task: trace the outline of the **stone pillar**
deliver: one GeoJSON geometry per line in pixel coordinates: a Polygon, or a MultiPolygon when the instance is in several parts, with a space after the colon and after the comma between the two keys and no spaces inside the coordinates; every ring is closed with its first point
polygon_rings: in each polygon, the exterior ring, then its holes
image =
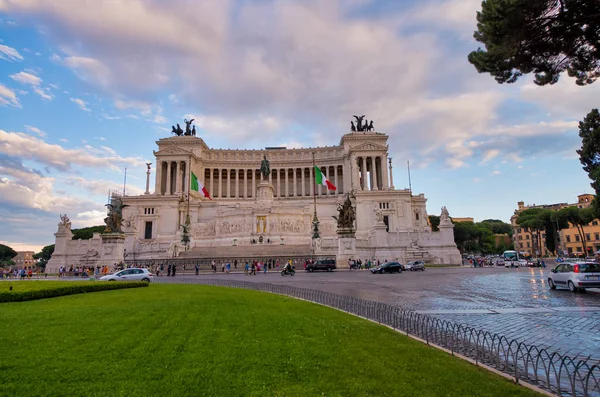
{"type": "Polygon", "coordinates": [[[339,194],[340,188],[340,186],[338,180],[338,165],[336,165],[334,166],[335,172],[335,180],[334,184],[335,184],[337,190],[333,193],[335,194],[339,194]]]}
{"type": "Polygon", "coordinates": [[[181,167],[181,162],[176,160],[175,165],[175,171],[174,169],[175,175],[175,187],[174,191],[175,195],[177,195],[181,193],[181,182],[182,184],[181,178],[182,174],[181,167]]]}
{"type": "Polygon", "coordinates": [[[223,197],[222,192],[223,184],[222,177],[223,169],[218,169],[218,182],[217,180],[218,186],[218,197],[221,198],[223,197]]]}
{"type": "Polygon", "coordinates": [[[155,179],[155,190],[154,194],[157,195],[161,195],[162,193],[162,176],[163,172],[162,171],[163,163],[164,162],[160,161],[156,164],[157,170],[156,168],[155,179]]]}
{"type": "Polygon", "coordinates": [[[277,169],[277,197],[280,198],[281,196],[281,169],[277,169]]]}
{"type": "Polygon", "coordinates": [[[389,190],[389,181],[388,170],[386,162],[387,157],[381,157],[381,163],[380,163],[383,174],[383,184],[382,188],[385,190],[389,190]]]}
{"type": "Polygon", "coordinates": [[[377,157],[372,157],[372,169],[374,184],[374,188],[372,189],[376,191],[379,190],[378,186],[379,180],[378,182],[377,163],[377,157]]]}
{"type": "Polygon", "coordinates": [[[172,175],[172,163],[170,160],[167,164],[167,173],[166,188],[166,192],[164,192],[168,195],[171,195],[172,193],[171,189],[172,175]]]}
{"type": "Polygon", "coordinates": [[[248,180],[247,176],[248,170],[246,169],[243,170],[244,174],[243,180],[244,182],[244,198],[248,199],[248,180]]]}
{"type": "Polygon", "coordinates": [[[256,173],[256,169],[252,169],[252,197],[255,198],[256,198],[256,185],[255,181],[256,173]]]}
{"type": "Polygon", "coordinates": [[[306,196],[306,183],[305,172],[306,168],[302,166],[301,171],[301,175],[302,191],[302,195],[303,197],[306,196]]]}
{"type": "Polygon", "coordinates": [[[392,169],[392,158],[389,158],[389,171],[390,185],[390,189],[394,190],[393,174],[392,169]]]}
{"type": "Polygon", "coordinates": [[[336,256],[336,262],[337,268],[349,268],[348,263],[349,259],[357,260],[356,240],[353,229],[338,229],[338,252],[336,256]]]}
{"type": "Polygon", "coordinates": [[[231,175],[231,171],[228,167],[225,171],[226,171],[226,198],[231,198],[231,192],[230,188],[231,182],[230,184],[231,175]]]}
{"type": "Polygon", "coordinates": [[[362,190],[367,190],[367,177],[366,179],[367,174],[366,161],[366,157],[363,156],[362,159],[361,181],[362,183],[362,190]]]}
{"type": "Polygon", "coordinates": [[[209,193],[213,196],[215,196],[214,187],[214,171],[211,167],[210,169],[209,182],[209,193]]]}
{"type": "Polygon", "coordinates": [[[293,197],[296,197],[297,195],[297,185],[296,172],[297,170],[294,166],[293,171],[293,197]]]}

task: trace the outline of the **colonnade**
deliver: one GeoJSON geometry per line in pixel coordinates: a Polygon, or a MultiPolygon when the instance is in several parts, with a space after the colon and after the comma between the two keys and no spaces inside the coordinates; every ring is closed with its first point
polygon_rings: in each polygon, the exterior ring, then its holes
{"type": "Polygon", "coordinates": [[[188,190],[186,188],[188,185],[188,178],[187,161],[183,160],[177,160],[175,161],[161,161],[156,168],[156,185],[155,190],[156,194],[165,195],[178,195],[188,190]]]}
{"type": "MultiPolygon", "coordinates": [[[[262,177],[258,169],[240,168],[206,168],[204,175],[204,184],[214,198],[236,198],[240,199],[256,197],[256,188],[262,177]]],[[[273,185],[275,197],[312,197],[314,193],[315,182],[314,167],[297,167],[285,168],[272,168],[269,177],[269,182],[273,185]]],[[[316,196],[343,194],[343,165],[334,166],[325,166],[321,168],[326,177],[337,187],[336,191],[327,190],[326,186],[316,186],[316,196]]]]}
{"type": "Polygon", "coordinates": [[[353,167],[353,184],[356,189],[377,191],[378,190],[386,190],[390,188],[388,169],[386,162],[387,156],[358,156],[353,158],[357,167],[353,167]]]}

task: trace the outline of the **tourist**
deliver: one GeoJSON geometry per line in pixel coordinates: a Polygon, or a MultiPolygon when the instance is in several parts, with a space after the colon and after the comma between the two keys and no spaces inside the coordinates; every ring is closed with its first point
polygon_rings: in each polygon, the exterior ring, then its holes
{"type": "Polygon", "coordinates": [[[276,270],[279,271],[280,264],[278,259],[276,262],[276,270]]]}
{"type": "Polygon", "coordinates": [[[244,274],[247,275],[248,275],[249,269],[249,265],[248,261],[246,261],[244,270],[244,274]]]}
{"type": "Polygon", "coordinates": [[[264,263],[263,268],[264,274],[267,274],[267,265],[265,264],[264,263]]]}
{"type": "Polygon", "coordinates": [[[237,264],[238,262],[236,258],[234,261],[234,269],[237,270],[237,264]]]}
{"type": "Polygon", "coordinates": [[[176,273],[176,264],[173,264],[172,269],[172,275],[170,276],[174,277],[176,273]]]}
{"type": "Polygon", "coordinates": [[[195,265],[195,275],[198,276],[199,274],[199,265],[197,262],[195,265]]]}
{"type": "Polygon", "coordinates": [[[255,261],[253,261],[251,267],[250,271],[250,275],[256,275],[256,269],[257,265],[255,261]]]}
{"type": "Polygon", "coordinates": [[[230,273],[230,270],[231,266],[229,262],[227,262],[225,266],[226,270],[226,273],[230,273]]]}
{"type": "Polygon", "coordinates": [[[186,267],[185,263],[182,267],[183,274],[185,275],[186,267]]]}
{"type": "Polygon", "coordinates": [[[172,265],[170,264],[168,264],[167,277],[170,277],[172,272],[172,265]]]}

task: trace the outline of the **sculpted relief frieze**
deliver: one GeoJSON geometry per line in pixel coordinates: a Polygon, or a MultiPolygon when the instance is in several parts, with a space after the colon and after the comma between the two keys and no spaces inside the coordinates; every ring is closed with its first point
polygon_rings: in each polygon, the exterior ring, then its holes
{"type": "Polygon", "coordinates": [[[307,220],[295,219],[285,219],[281,220],[272,220],[269,224],[269,229],[271,233],[308,233],[310,230],[310,224],[307,220]]]}
{"type": "Polygon", "coordinates": [[[216,235],[246,234],[250,234],[252,232],[253,222],[250,220],[233,221],[225,220],[220,221],[216,222],[216,235]]]}

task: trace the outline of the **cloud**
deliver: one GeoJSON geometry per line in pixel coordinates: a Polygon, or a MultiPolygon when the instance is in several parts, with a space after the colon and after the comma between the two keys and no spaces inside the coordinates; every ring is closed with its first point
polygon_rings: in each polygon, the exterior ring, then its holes
{"type": "Polygon", "coordinates": [[[49,144],[42,140],[23,133],[9,132],[0,129],[0,153],[36,161],[46,166],[62,171],[70,171],[74,165],[89,167],[105,168],[115,170],[119,170],[123,165],[140,166],[146,162],[141,159],[129,157],[122,157],[116,154],[109,148],[96,148],[89,146],[77,149],[64,149],[61,145],[49,144]]]}
{"type": "Polygon", "coordinates": [[[12,79],[22,84],[30,85],[35,93],[45,100],[50,100],[55,99],[49,88],[40,87],[43,80],[33,73],[35,71],[27,69],[27,71],[23,71],[16,74],[10,75],[12,79]]]}
{"type": "Polygon", "coordinates": [[[19,53],[17,50],[11,47],[4,45],[0,44],[0,59],[4,59],[10,61],[21,61],[24,59],[19,53]]]}
{"type": "Polygon", "coordinates": [[[32,132],[38,135],[43,138],[44,136],[45,138],[47,134],[41,130],[39,128],[27,125],[24,125],[25,129],[29,132],[32,132]]]}
{"type": "Polygon", "coordinates": [[[87,103],[81,99],[77,98],[70,98],[71,101],[79,106],[81,110],[88,112],[91,112],[91,110],[87,107],[87,103]]]}
{"type": "MultiPolygon", "coordinates": [[[[108,191],[117,191],[121,192],[123,188],[122,182],[109,181],[98,179],[92,179],[92,180],[80,177],[68,177],[66,181],[67,185],[80,187],[88,191],[92,194],[105,197],[108,191]]],[[[127,195],[140,195],[144,193],[144,190],[130,184],[127,188],[127,195]]]]}
{"type": "Polygon", "coordinates": [[[15,107],[21,107],[21,105],[14,91],[13,91],[7,87],[0,83],[0,106],[5,106],[9,105],[15,107]]]}
{"type": "Polygon", "coordinates": [[[28,84],[34,86],[40,85],[42,81],[42,79],[30,73],[24,72],[23,71],[16,74],[10,75],[11,78],[16,81],[23,84],[28,84]]]}

